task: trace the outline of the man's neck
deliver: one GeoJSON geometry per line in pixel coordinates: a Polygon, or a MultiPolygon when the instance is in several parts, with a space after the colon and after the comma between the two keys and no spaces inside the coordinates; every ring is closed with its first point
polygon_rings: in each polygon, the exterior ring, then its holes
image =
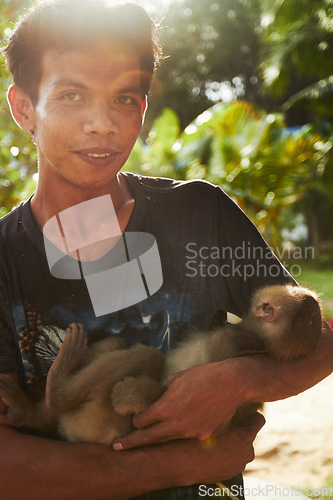
{"type": "Polygon", "coordinates": [[[58,241],[59,222],[64,242],[70,235],[70,240],[75,242],[80,249],[80,256],[76,251],[68,253],[74,258],[84,261],[93,261],[101,258],[113,248],[126,228],[134,207],[134,199],[129,190],[124,176],[118,174],[113,183],[106,188],[95,190],[78,189],[74,187],[66,191],[67,184],[64,189],[44,192],[40,184],[31,202],[31,209],[37,224],[48,240],[61,249],[62,243],[58,241]],[[88,204],[80,215],[80,210],[68,210],[65,216],[61,212],[84,202],[95,201],[91,204],[88,204]],[[43,229],[47,221],[51,222],[47,229],[43,229]],[[110,202],[103,200],[106,195],[110,197],[110,202]],[[52,222],[54,217],[57,221],[55,226],[52,222]],[[63,221],[67,224],[66,228],[61,225],[63,221]],[[91,237],[95,242],[91,245],[91,237]]]}
{"type": "MultiPolygon", "coordinates": [[[[50,189],[49,185],[45,190],[42,181],[38,184],[36,192],[31,201],[31,210],[38,226],[42,231],[46,222],[63,211],[80,203],[94,199],[106,195],[110,195],[114,209],[116,213],[120,227],[124,231],[134,206],[134,200],[125,180],[124,176],[118,173],[111,184],[105,187],[98,189],[92,189],[74,186],[67,184],[57,188],[50,189]]],[[[100,214],[102,220],[104,214],[100,214]]]]}

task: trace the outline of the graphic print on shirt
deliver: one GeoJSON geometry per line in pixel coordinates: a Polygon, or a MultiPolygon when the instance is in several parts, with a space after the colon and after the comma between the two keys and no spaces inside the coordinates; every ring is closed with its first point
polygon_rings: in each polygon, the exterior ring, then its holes
{"type": "Polygon", "coordinates": [[[47,221],[43,228],[45,251],[51,275],[56,278],[72,280],[84,279],[94,310],[96,317],[124,309],[138,303],[156,293],[161,287],[163,283],[162,267],[156,239],[152,234],[145,232],[122,232],[112,200],[111,195],[104,195],[75,205],[60,212],[47,221]],[[106,241],[112,247],[116,246],[116,251],[108,252],[107,259],[98,259],[100,244],[105,245],[106,241]]]}
{"type": "MultiPolygon", "coordinates": [[[[76,322],[81,322],[88,334],[89,344],[111,335],[121,336],[130,345],[138,343],[154,346],[165,352],[173,347],[184,331],[188,329],[194,310],[193,304],[188,296],[185,297],[174,291],[160,291],[150,301],[146,301],[108,316],[97,318],[85,311],[78,315],[76,322]],[[168,304],[168,308],[163,310],[162,305],[168,304]]],[[[30,305],[25,308],[28,325],[20,330],[18,335],[20,352],[24,368],[27,389],[31,398],[35,401],[40,400],[45,394],[45,390],[47,374],[58,353],[63,341],[67,325],[56,326],[49,318],[53,318],[52,312],[42,314],[30,305]]],[[[63,316],[68,317],[68,311],[63,310],[63,316]]],[[[57,315],[61,311],[57,306],[57,315]]]]}

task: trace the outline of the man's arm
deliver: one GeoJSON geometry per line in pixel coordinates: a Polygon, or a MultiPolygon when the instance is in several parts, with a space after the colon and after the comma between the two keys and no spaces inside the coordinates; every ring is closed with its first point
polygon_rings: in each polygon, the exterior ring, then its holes
{"type": "MultiPolygon", "coordinates": [[[[46,500],[104,500],[128,498],[150,491],[175,486],[185,486],[199,482],[208,483],[230,478],[243,470],[246,464],[254,458],[252,441],[264,422],[263,417],[257,414],[248,427],[234,429],[216,442],[214,446],[206,447],[198,440],[181,440],[121,453],[116,453],[107,446],[56,441],[23,434],[11,427],[0,424],[0,497],[9,500],[46,500]]],[[[0,399],[0,412],[5,412],[6,408],[0,399]]]]}
{"type": "Polygon", "coordinates": [[[170,439],[187,438],[206,439],[221,424],[230,420],[238,407],[247,402],[265,402],[283,399],[297,394],[311,387],[330,374],[333,369],[333,334],[326,322],[316,350],[312,355],[292,361],[278,361],[266,355],[254,355],[228,359],[221,362],[198,366],[171,376],[168,380],[168,390],[149,409],[134,417],[134,425],[139,429],[116,441],[114,445],[115,450],[127,449],[144,444],[150,444],[170,439]]]}
{"type": "Polygon", "coordinates": [[[249,385],[246,397],[246,401],[255,401],[257,397],[261,397],[260,401],[269,402],[287,398],[298,394],[310,388],[328,376],[333,372],[333,332],[325,321],[323,327],[323,331],[316,350],[313,354],[293,361],[285,362],[280,362],[272,359],[266,356],[253,356],[253,359],[249,359],[249,370],[253,370],[251,378],[254,383],[249,385]],[[267,374],[263,378],[262,374],[267,374]]]}

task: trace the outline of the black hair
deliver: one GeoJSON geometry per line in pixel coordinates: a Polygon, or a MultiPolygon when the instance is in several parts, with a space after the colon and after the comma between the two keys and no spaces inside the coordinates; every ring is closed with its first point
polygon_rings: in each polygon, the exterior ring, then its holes
{"type": "Polygon", "coordinates": [[[99,41],[118,41],[132,47],[139,56],[141,71],[141,85],[144,96],[148,94],[153,74],[161,55],[161,48],[158,40],[157,27],[145,10],[136,4],[132,3],[115,2],[111,3],[104,0],[49,0],[41,1],[27,11],[26,15],[19,21],[10,36],[7,45],[2,51],[5,56],[7,66],[12,74],[16,85],[22,88],[29,97],[34,105],[38,102],[38,89],[41,77],[41,61],[43,53],[49,49],[55,49],[61,52],[91,45],[99,41]]]}

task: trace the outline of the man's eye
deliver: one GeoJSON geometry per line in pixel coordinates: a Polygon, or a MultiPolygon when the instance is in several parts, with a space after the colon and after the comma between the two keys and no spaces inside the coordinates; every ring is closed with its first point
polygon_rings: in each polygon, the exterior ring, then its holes
{"type": "Polygon", "coordinates": [[[137,100],[132,97],[128,96],[120,96],[119,98],[118,96],[117,102],[121,104],[130,105],[137,104],[137,100]]]}
{"type": "Polygon", "coordinates": [[[63,94],[62,98],[65,100],[74,102],[79,101],[82,99],[81,95],[78,93],[74,91],[70,92],[68,92],[64,94],[63,94]]]}

